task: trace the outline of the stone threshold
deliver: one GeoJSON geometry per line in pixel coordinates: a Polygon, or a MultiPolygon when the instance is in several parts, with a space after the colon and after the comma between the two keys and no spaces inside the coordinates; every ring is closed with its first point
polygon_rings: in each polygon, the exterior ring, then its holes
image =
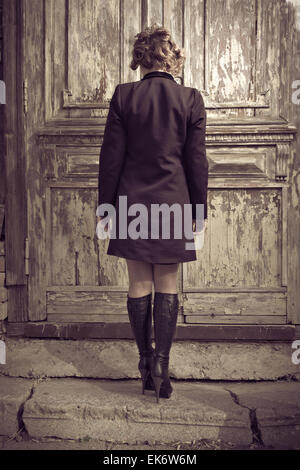
{"type": "MultiPolygon", "coordinates": [[[[40,322],[6,322],[6,333],[8,337],[41,338],[78,339],[134,339],[129,322],[108,323],[98,322],[54,322],[42,321],[40,322]]],[[[195,340],[202,341],[282,341],[290,342],[298,337],[298,331],[296,325],[251,325],[199,324],[195,325],[187,324],[177,324],[176,334],[173,341],[195,340]]],[[[154,339],[153,326],[152,328],[152,338],[154,339]]]]}

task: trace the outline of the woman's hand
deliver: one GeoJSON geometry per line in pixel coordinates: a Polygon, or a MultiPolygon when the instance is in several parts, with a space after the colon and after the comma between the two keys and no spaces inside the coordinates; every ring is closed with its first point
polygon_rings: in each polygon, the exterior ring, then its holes
{"type": "MultiPolygon", "coordinates": [[[[103,215],[103,217],[97,216],[97,225],[99,221],[100,222],[104,217],[103,215]]],[[[104,228],[104,231],[107,232],[108,230],[108,223],[107,223],[104,228]]]]}
{"type": "MultiPolygon", "coordinates": [[[[204,223],[202,229],[203,230],[199,230],[201,231],[197,233],[201,233],[201,232],[206,230],[207,226],[207,220],[209,219],[204,219],[204,223]]],[[[192,229],[194,233],[196,230],[196,219],[193,219],[192,222],[192,229]]]]}

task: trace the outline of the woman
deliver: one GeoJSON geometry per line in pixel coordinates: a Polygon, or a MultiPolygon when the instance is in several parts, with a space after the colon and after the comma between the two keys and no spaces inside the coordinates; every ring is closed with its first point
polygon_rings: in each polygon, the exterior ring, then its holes
{"type": "MultiPolygon", "coordinates": [[[[130,323],[135,337],[140,357],[138,366],[142,377],[142,393],[146,389],[156,391],[157,404],[160,397],[169,398],[173,390],[168,376],[169,355],[176,328],[178,309],[177,277],[179,263],[197,260],[195,249],[187,249],[187,243],[192,239],[184,229],[187,221],[176,219],[175,212],[170,211],[168,223],[171,227],[169,237],[163,236],[159,226],[167,223],[166,213],[153,216],[152,210],[157,204],[176,205],[183,215],[185,204],[190,206],[190,223],[193,217],[192,231],[196,228],[197,205],[204,209],[201,228],[205,229],[207,218],[207,197],[208,165],[205,146],[206,113],[202,96],[197,89],[180,85],[174,79],[183,65],[185,58],[182,51],[176,45],[167,29],[154,24],[135,36],[131,69],[136,70],[140,65],[143,76],[141,80],[117,85],[111,100],[100,154],[99,175],[99,205],[110,204],[115,210],[114,227],[116,236],[110,238],[107,254],[126,258],[129,280],[129,289],[127,297],[127,306],[130,323]],[[144,227],[138,237],[120,235],[121,229],[132,227],[134,209],[125,214],[124,197],[127,203],[126,210],[138,202],[146,211],[139,224],[144,227]],[[153,307],[155,352],[151,343],[152,305],[152,286],[153,282],[155,291],[153,307]],[[152,224],[159,227],[159,236],[153,237],[152,224]],[[181,235],[176,237],[174,232],[176,223],[181,235]]],[[[107,232],[109,218],[97,217],[107,232]]]]}

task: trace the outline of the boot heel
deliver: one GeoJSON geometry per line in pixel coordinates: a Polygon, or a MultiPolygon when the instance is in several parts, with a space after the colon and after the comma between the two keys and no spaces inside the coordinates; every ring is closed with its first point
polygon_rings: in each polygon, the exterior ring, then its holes
{"type": "Polygon", "coordinates": [[[145,387],[147,379],[150,373],[149,369],[141,369],[140,371],[142,379],[142,394],[144,394],[145,387]]]}
{"type": "Polygon", "coordinates": [[[154,376],[153,379],[154,384],[156,393],[156,398],[158,404],[159,402],[159,398],[160,388],[163,381],[163,378],[154,376]]]}

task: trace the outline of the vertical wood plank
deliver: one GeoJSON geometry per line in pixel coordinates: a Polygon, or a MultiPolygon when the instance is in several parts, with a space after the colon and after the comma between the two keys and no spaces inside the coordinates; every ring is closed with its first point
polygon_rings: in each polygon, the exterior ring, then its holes
{"type": "MultiPolygon", "coordinates": [[[[205,30],[206,57],[205,72],[205,82],[207,87],[210,91],[211,99],[218,102],[243,101],[249,100],[252,82],[252,69],[255,62],[255,47],[251,47],[255,42],[255,28],[256,14],[253,0],[210,0],[207,4],[205,30]]],[[[196,38],[200,43],[200,37],[196,38]]]]}
{"type": "Polygon", "coordinates": [[[68,0],[45,0],[45,110],[46,120],[53,118],[59,113],[61,117],[68,117],[68,111],[62,108],[61,104],[62,98],[62,90],[67,88],[67,72],[66,68],[67,62],[67,51],[68,43],[66,40],[66,16],[68,0]]]}
{"type": "Polygon", "coordinates": [[[285,55],[285,67],[280,67],[281,79],[281,83],[280,94],[282,98],[280,102],[280,114],[282,115],[297,127],[298,131],[292,146],[291,153],[291,157],[288,163],[288,178],[289,184],[287,197],[288,203],[287,230],[288,230],[287,257],[288,274],[287,301],[288,322],[295,324],[300,325],[300,271],[299,267],[300,251],[299,235],[300,231],[300,213],[299,209],[300,189],[300,121],[299,104],[292,103],[292,95],[296,90],[291,86],[295,80],[299,80],[300,74],[300,32],[299,15],[297,24],[297,15],[295,3],[285,1],[282,2],[281,37],[285,36],[286,40],[282,41],[282,56],[285,55]]]}
{"type": "Polygon", "coordinates": [[[41,150],[36,138],[36,129],[45,123],[45,106],[44,83],[45,64],[44,57],[44,3],[39,0],[25,0],[25,13],[26,17],[24,37],[25,37],[24,73],[29,84],[35,84],[28,87],[28,110],[26,128],[27,187],[28,215],[29,263],[28,292],[29,298],[29,317],[30,321],[44,320],[46,316],[46,299],[45,290],[46,286],[45,239],[45,164],[41,150]]]}
{"type": "MultiPolygon", "coordinates": [[[[163,23],[166,28],[170,31],[173,39],[178,47],[183,48],[183,0],[163,0],[163,23]]],[[[183,78],[184,66],[179,76],[181,79],[181,83],[183,83],[183,78]]]]}
{"type": "Polygon", "coordinates": [[[6,104],[3,111],[4,119],[3,127],[4,135],[4,146],[6,188],[5,209],[5,244],[6,266],[5,281],[8,288],[8,318],[9,322],[26,321],[28,317],[27,302],[27,282],[24,259],[25,251],[25,240],[27,228],[25,169],[24,136],[25,120],[23,114],[23,105],[22,86],[24,77],[23,66],[24,55],[23,46],[23,30],[24,20],[23,1],[13,1],[3,3],[3,41],[4,45],[3,64],[3,78],[6,85],[6,104]]]}
{"type": "Polygon", "coordinates": [[[184,28],[183,26],[184,44],[184,48],[186,56],[184,75],[184,85],[198,88],[199,90],[203,90],[206,85],[204,80],[205,74],[205,67],[207,67],[207,62],[205,63],[204,52],[205,54],[205,34],[204,36],[205,21],[204,0],[185,0],[183,6],[184,10],[183,14],[184,28]]]}
{"type": "Polygon", "coordinates": [[[281,45],[280,22],[280,7],[281,1],[275,0],[257,0],[257,58],[256,62],[257,66],[256,73],[257,95],[265,92],[269,102],[269,108],[255,109],[255,116],[279,116],[279,96],[278,91],[280,87],[280,53],[281,45]]]}
{"type": "Polygon", "coordinates": [[[140,32],[142,27],[141,23],[142,11],[141,1],[133,0],[122,0],[122,13],[123,21],[122,19],[123,29],[122,33],[124,38],[123,47],[124,65],[123,69],[123,73],[121,77],[121,82],[127,82],[136,81],[140,79],[140,67],[135,71],[131,70],[129,66],[132,59],[132,50],[135,39],[135,35],[140,32]]]}
{"type": "Polygon", "coordinates": [[[288,202],[287,195],[288,187],[286,186],[282,188],[282,197],[281,218],[282,232],[281,255],[282,266],[281,271],[281,286],[287,286],[288,283],[287,262],[288,238],[287,235],[288,226],[287,228],[288,206],[288,202]]]}
{"type": "Polygon", "coordinates": [[[100,2],[96,0],[69,0],[68,19],[68,86],[75,101],[103,101],[111,98],[115,87],[121,80],[120,73],[120,9],[119,0],[104,0],[100,2]]]}
{"type": "Polygon", "coordinates": [[[22,40],[23,30],[23,2],[11,2],[4,2],[3,18],[4,40],[5,44],[3,61],[4,65],[4,80],[6,84],[6,104],[4,108],[4,122],[6,185],[5,216],[6,262],[6,285],[27,284],[24,268],[24,243],[26,231],[26,204],[24,156],[24,126],[22,90],[23,78],[23,44],[22,40]]]}
{"type": "Polygon", "coordinates": [[[142,27],[143,29],[148,26],[150,26],[154,23],[158,23],[158,24],[162,25],[163,21],[163,0],[143,0],[142,5],[142,27]]]}

